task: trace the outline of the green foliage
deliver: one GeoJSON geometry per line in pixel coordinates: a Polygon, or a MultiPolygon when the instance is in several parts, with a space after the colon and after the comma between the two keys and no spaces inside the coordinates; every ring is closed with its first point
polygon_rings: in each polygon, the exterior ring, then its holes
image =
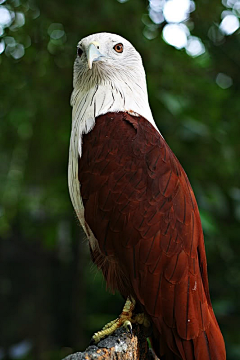
{"type": "Polygon", "coordinates": [[[239,140],[240,128],[240,78],[239,74],[240,40],[239,30],[231,36],[222,36],[215,24],[221,22],[221,11],[226,10],[219,0],[206,1],[200,0],[187,23],[193,35],[201,39],[205,47],[205,53],[197,57],[191,57],[183,50],[178,50],[164,42],[161,35],[164,23],[157,25],[149,19],[147,3],[136,0],[123,1],[71,0],[65,3],[54,0],[11,0],[0,3],[10,11],[14,20],[5,27],[1,36],[5,44],[5,51],[0,55],[1,83],[0,109],[0,234],[1,260],[0,264],[1,326],[0,352],[6,353],[3,358],[14,359],[13,345],[22,344],[26,351],[22,358],[33,359],[60,359],[69,352],[85,348],[92,334],[109,320],[117,316],[123,303],[119,295],[113,296],[107,293],[101,276],[91,264],[87,243],[77,222],[69,197],[67,183],[68,149],[71,125],[71,109],[69,103],[72,86],[72,67],[79,38],[95,32],[104,31],[117,33],[129,39],[142,54],[147,76],[150,101],[155,119],[162,133],[186,170],[198,200],[205,235],[211,295],[214,308],[225,338],[229,360],[239,358],[240,286],[239,238],[240,204],[240,144],[239,140]],[[231,77],[233,85],[224,89],[224,82],[231,77]],[[222,87],[216,83],[217,76],[222,87]]]}

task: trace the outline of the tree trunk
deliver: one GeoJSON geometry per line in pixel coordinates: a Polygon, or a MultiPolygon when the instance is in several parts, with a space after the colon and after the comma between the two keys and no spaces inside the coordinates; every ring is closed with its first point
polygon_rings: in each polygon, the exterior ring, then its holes
{"type": "Polygon", "coordinates": [[[84,352],[78,352],[68,356],[62,360],[92,360],[90,359],[99,360],[158,360],[158,359],[149,347],[147,340],[146,328],[137,324],[133,329],[133,336],[130,335],[125,328],[121,328],[117,330],[111,335],[100,341],[98,344],[89,346],[84,352]]]}

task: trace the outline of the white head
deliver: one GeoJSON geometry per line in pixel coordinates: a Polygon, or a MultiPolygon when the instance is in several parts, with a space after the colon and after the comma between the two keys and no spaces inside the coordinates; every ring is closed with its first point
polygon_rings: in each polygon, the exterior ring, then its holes
{"type": "Polygon", "coordinates": [[[89,87],[94,86],[96,83],[100,85],[106,82],[124,81],[131,82],[139,82],[139,80],[145,82],[145,74],[140,55],[135,49],[130,42],[121,37],[122,36],[106,33],[97,33],[84,38],[78,43],[77,50],[77,57],[74,66],[74,87],[76,86],[85,87],[86,85],[89,87]]]}
{"type": "Polygon", "coordinates": [[[96,117],[107,112],[112,112],[125,111],[141,115],[149,121],[155,126],[152,116],[148,101],[145,73],[140,55],[135,49],[130,42],[118,35],[107,33],[97,33],[84,38],[78,43],[77,52],[77,57],[74,64],[74,74],[73,85],[74,89],[72,94],[71,103],[73,107],[73,127],[76,120],[78,124],[79,136],[90,131],[94,127],[96,117]]]}

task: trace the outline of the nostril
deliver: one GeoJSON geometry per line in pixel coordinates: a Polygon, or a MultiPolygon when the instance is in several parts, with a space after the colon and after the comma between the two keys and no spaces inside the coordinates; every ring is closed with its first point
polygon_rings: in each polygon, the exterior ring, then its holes
{"type": "Polygon", "coordinates": [[[77,51],[78,56],[81,57],[83,53],[83,50],[80,48],[78,48],[77,51]]]}

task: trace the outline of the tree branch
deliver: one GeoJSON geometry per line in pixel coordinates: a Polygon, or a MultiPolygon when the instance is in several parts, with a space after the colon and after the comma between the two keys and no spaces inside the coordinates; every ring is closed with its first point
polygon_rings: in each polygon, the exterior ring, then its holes
{"type": "Polygon", "coordinates": [[[147,340],[147,336],[150,336],[146,332],[147,329],[143,326],[137,325],[133,327],[133,333],[132,338],[126,329],[122,327],[118,329],[111,335],[100,341],[98,344],[89,346],[84,352],[78,352],[68,356],[62,360],[126,360],[132,359],[135,360],[156,360],[158,359],[153,352],[149,348],[147,340]]]}

